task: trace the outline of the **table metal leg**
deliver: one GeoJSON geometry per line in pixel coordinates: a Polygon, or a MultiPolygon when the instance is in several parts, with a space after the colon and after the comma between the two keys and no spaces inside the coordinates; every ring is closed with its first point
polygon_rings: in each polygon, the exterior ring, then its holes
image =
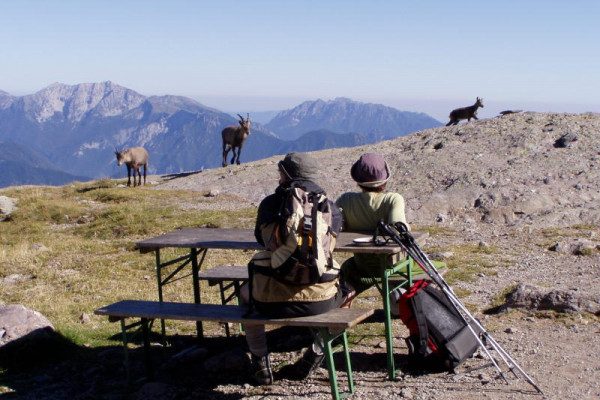
{"type": "MultiPolygon", "coordinates": [[[[200,266],[203,262],[206,254],[206,248],[202,252],[202,258],[200,263],[198,263],[198,255],[199,253],[197,249],[193,248],[190,251],[191,262],[192,266],[192,274],[194,293],[194,301],[197,305],[201,303],[201,298],[199,278],[199,274],[200,266]]],[[[197,332],[198,338],[203,339],[203,326],[201,321],[196,321],[197,332]]]]}
{"type": "Polygon", "coordinates": [[[146,376],[151,377],[153,373],[150,351],[150,337],[149,320],[145,318],[142,318],[141,321],[143,340],[144,352],[146,368],[146,376]]]}
{"type": "Polygon", "coordinates": [[[150,340],[151,320],[145,318],[141,318],[140,321],[134,321],[133,323],[127,324],[125,318],[120,318],[120,322],[122,331],[122,338],[124,354],[124,364],[128,383],[132,383],[132,377],[130,365],[128,345],[128,331],[140,327],[142,332],[143,348],[146,367],[146,376],[151,378],[153,371],[150,354],[150,340]]]}
{"type": "Polygon", "coordinates": [[[389,294],[390,294],[388,275],[386,270],[384,269],[382,279],[382,295],[384,314],[385,335],[386,347],[386,354],[388,369],[388,375],[391,380],[395,378],[395,367],[393,347],[392,326],[389,294]]]}
{"type": "MultiPolygon", "coordinates": [[[[191,264],[193,286],[194,302],[200,305],[201,301],[200,282],[198,275],[205,258],[207,252],[207,248],[191,248],[188,254],[165,262],[161,261],[160,249],[155,249],[155,259],[159,302],[164,301],[163,291],[163,287],[167,284],[173,281],[176,276],[189,264],[191,264]],[[164,278],[162,276],[163,269],[176,263],[180,263],[171,273],[164,278]],[[198,259],[201,254],[200,261],[198,259]]],[[[201,340],[203,337],[203,329],[202,322],[196,322],[198,336],[201,340]]],[[[161,329],[163,340],[166,336],[165,320],[161,320],[161,329]]],[[[187,276],[177,277],[177,280],[187,276]]]]}
{"type": "Polygon", "coordinates": [[[128,383],[131,383],[131,373],[129,363],[128,345],[127,332],[127,326],[123,317],[120,321],[122,332],[122,337],[124,353],[124,361],[126,372],[127,379],[128,383]]]}
{"type": "Polygon", "coordinates": [[[412,268],[415,262],[409,258],[398,263],[393,267],[382,270],[381,281],[381,285],[380,289],[383,303],[384,313],[385,336],[386,346],[386,356],[388,368],[388,376],[390,380],[394,380],[396,377],[393,342],[391,310],[390,295],[393,291],[408,284],[409,288],[412,284],[412,268]],[[401,274],[405,281],[390,288],[390,276],[401,274]],[[406,273],[398,273],[404,268],[406,268],[406,273]]]}
{"type": "MultiPolygon", "coordinates": [[[[155,254],[156,272],[157,276],[158,298],[160,302],[163,302],[163,293],[162,289],[163,285],[162,281],[161,272],[162,269],[160,255],[160,249],[156,249],[155,254]]],[[[166,331],[165,320],[161,318],[161,331],[163,343],[164,346],[166,343],[166,331]]]]}
{"type": "Polygon", "coordinates": [[[316,342],[324,353],[326,364],[328,371],[329,378],[332,396],[333,400],[340,400],[353,393],[355,389],[354,386],[353,375],[351,366],[349,348],[347,338],[346,331],[342,331],[337,333],[330,333],[327,328],[320,328],[316,329],[310,329],[316,342]],[[343,349],[345,363],[344,363],[347,374],[348,384],[348,392],[340,393],[337,378],[337,373],[334,362],[333,355],[335,352],[343,349]],[[341,338],[341,342],[338,346],[334,348],[333,343],[337,338],[341,338]]]}

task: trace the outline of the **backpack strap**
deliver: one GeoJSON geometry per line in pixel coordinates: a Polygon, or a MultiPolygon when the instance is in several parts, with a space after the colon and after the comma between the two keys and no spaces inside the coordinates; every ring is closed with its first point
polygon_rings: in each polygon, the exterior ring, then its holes
{"type": "MultiPolygon", "coordinates": [[[[419,344],[418,353],[422,356],[427,356],[430,352],[428,346],[428,342],[429,336],[427,322],[425,315],[423,311],[421,303],[419,299],[419,290],[416,291],[416,292],[410,299],[414,317],[416,319],[419,335],[419,344]]],[[[422,289],[427,285],[426,281],[421,281],[425,283],[420,285],[418,289],[422,289]]]]}
{"type": "MultiPolygon", "coordinates": [[[[313,202],[313,206],[311,212],[311,218],[313,222],[312,240],[313,246],[317,246],[318,240],[318,212],[320,208],[320,196],[315,193],[311,193],[310,196],[313,202]]],[[[313,257],[318,260],[318,251],[313,251],[313,257]]]]}
{"type": "MultiPolygon", "coordinates": [[[[313,246],[317,244],[316,238],[317,222],[318,202],[316,202],[316,194],[312,192],[306,192],[306,200],[312,204],[310,214],[305,212],[302,221],[301,232],[299,232],[301,239],[301,245],[299,248],[300,253],[305,259],[313,246]]],[[[311,255],[316,259],[318,255],[311,251],[311,255]]],[[[304,204],[302,204],[302,199],[297,197],[300,202],[302,207],[304,208],[304,204]]]]}

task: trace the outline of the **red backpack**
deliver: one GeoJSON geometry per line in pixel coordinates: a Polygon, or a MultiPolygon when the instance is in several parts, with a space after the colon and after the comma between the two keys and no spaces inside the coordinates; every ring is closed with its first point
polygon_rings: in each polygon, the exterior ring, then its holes
{"type": "MultiPolygon", "coordinates": [[[[406,340],[412,364],[417,367],[427,369],[453,369],[465,360],[473,355],[479,345],[479,341],[473,334],[460,314],[443,293],[423,280],[418,280],[399,297],[398,304],[400,318],[409,330],[409,336],[406,340]]],[[[479,331],[472,325],[475,332],[479,331]]]]}

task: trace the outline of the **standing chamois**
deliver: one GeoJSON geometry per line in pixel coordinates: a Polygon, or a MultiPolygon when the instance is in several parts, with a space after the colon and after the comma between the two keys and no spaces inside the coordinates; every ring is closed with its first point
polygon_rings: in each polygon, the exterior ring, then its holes
{"type": "Polygon", "coordinates": [[[115,146],[115,153],[118,166],[120,166],[124,163],[126,164],[128,175],[128,181],[127,186],[131,186],[131,172],[133,168],[133,180],[134,188],[136,185],[136,171],[139,178],[138,186],[142,186],[140,167],[144,166],[144,186],[146,183],[146,173],[148,162],[148,152],[142,147],[136,147],[126,150],[124,146],[120,152],[115,146]]]}
{"type": "Polygon", "coordinates": [[[222,132],[223,158],[222,166],[226,168],[227,164],[226,160],[229,150],[232,150],[233,156],[231,160],[231,164],[233,164],[235,160],[238,165],[240,164],[240,156],[242,147],[246,139],[250,133],[250,118],[248,113],[246,121],[241,115],[237,114],[240,119],[239,122],[240,127],[234,126],[227,126],[222,132]],[[237,155],[236,152],[236,147],[237,149],[237,155]]]}
{"type": "Polygon", "coordinates": [[[484,107],[483,103],[483,99],[477,97],[474,105],[466,107],[455,109],[451,112],[449,116],[450,120],[446,126],[457,125],[460,120],[467,119],[469,123],[472,118],[478,120],[476,114],[479,107],[484,107]]]}

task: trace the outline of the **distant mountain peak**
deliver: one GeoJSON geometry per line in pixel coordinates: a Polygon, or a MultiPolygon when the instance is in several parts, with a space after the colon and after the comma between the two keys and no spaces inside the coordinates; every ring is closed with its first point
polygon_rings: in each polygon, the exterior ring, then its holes
{"type": "Polygon", "coordinates": [[[17,98],[4,91],[0,90],[0,110],[3,109],[8,108],[13,102],[17,98]]]}
{"type": "Polygon", "coordinates": [[[329,101],[329,103],[337,102],[338,103],[346,102],[355,103],[360,103],[357,101],[355,101],[349,98],[345,97],[337,97],[334,99],[329,101]]]}
{"type": "Polygon", "coordinates": [[[56,118],[73,122],[79,122],[88,112],[93,112],[97,115],[105,117],[119,115],[140,105],[146,98],[134,91],[118,85],[110,81],[96,83],[83,83],[75,85],[69,85],[56,82],[32,95],[23,97],[24,105],[24,111],[29,114],[31,118],[40,123],[56,118]]]}
{"type": "Polygon", "coordinates": [[[307,132],[324,129],[339,133],[358,133],[365,137],[368,142],[374,142],[386,139],[390,139],[426,129],[441,126],[440,122],[425,114],[397,110],[391,107],[378,104],[360,102],[344,97],[339,97],[326,102],[320,99],[313,101],[306,101],[292,109],[281,112],[265,126],[281,138],[287,140],[293,140],[307,132]]]}
{"type": "MultiPolygon", "coordinates": [[[[18,97],[0,93],[0,141],[15,142],[29,147],[42,155],[59,168],[71,174],[94,177],[123,176],[124,169],[117,166],[114,157],[114,146],[144,146],[150,155],[149,172],[154,173],[175,173],[220,166],[222,162],[222,149],[221,132],[226,126],[237,125],[237,118],[215,109],[209,108],[192,99],[175,95],[145,96],[110,81],[72,85],[56,82],[31,95],[18,97]]],[[[283,114],[278,114],[285,126],[292,126],[297,132],[297,136],[284,141],[274,135],[283,131],[268,129],[253,117],[252,132],[243,149],[242,163],[292,151],[310,151],[338,147],[351,147],[399,136],[442,124],[424,115],[404,112],[380,105],[360,103],[345,97],[340,97],[333,100],[308,101],[283,114]]]]}

